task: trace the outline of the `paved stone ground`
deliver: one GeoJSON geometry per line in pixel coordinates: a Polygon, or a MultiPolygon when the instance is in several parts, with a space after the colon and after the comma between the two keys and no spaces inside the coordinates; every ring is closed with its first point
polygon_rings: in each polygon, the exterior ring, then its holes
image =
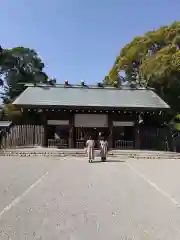
{"type": "Polygon", "coordinates": [[[104,163],[97,162],[90,165],[86,159],[77,159],[73,158],[63,159],[36,157],[37,158],[0,157],[0,239],[27,240],[31,239],[60,240],[133,240],[150,240],[154,239],[163,240],[180,240],[180,160],[140,160],[112,161],[104,163]]]}

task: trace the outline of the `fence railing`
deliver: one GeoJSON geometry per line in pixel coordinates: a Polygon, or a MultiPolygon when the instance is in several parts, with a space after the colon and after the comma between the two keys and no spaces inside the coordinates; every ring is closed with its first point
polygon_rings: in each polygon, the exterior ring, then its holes
{"type": "Polygon", "coordinates": [[[83,149],[85,146],[85,142],[83,141],[76,141],[76,148],[81,149],[83,149]]]}
{"type": "Polygon", "coordinates": [[[51,148],[68,148],[68,140],[66,139],[48,139],[48,147],[51,148]]]}
{"type": "MultiPolygon", "coordinates": [[[[3,135],[1,141],[1,148],[12,148],[25,147],[42,146],[44,142],[44,126],[42,125],[13,125],[9,130],[9,132],[3,135]]],[[[169,150],[169,144],[167,138],[162,133],[162,136],[158,135],[153,137],[148,134],[143,134],[143,132],[139,135],[141,135],[140,144],[141,142],[140,147],[142,149],[159,150],[165,150],[165,151],[169,150]]],[[[68,139],[49,139],[48,142],[48,147],[59,148],[68,148],[69,144],[68,143],[68,139]]],[[[114,140],[114,145],[113,143],[115,149],[133,149],[134,147],[134,142],[132,141],[118,140],[114,140]]],[[[82,150],[85,146],[85,142],[84,141],[76,140],[75,145],[76,148],[82,148],[82,150]]],[[[180,151],[179,147],[180,145],[180,137],[178,137],[174,144],[175,146],[176,144],[176,150],[180,151]]]]}
{"type": "Polygon", "coordinates": [[[133,149],[134,147],[134,142],[132,141],[119,140],[115,140],[114,143],[114,148],[117,149],[133,149]]]}
{"type": "Polygon", "coordinates": [[[15,125],[10,128],[8,133],[6,133],[2,138],[1,148],[16,148],[21,147],[42,146],[44,141],[44,127],[41,125],[15,125]]]}
{"type": "Polygon", "coordinates": [[[169,151],[170,147],[169,149],[169,143],[167,139],[166,138],[162,138],[157,136],[158,137],[149,137],[141,138],[141,149],[146,150],[150,150],[165,151],[169,151]]]}

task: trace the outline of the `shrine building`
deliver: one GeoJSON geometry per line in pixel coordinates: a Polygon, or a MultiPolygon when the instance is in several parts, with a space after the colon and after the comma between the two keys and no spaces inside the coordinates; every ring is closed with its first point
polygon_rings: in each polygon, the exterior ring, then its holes
{"type": "Polygon", "coordinates": [[[146,148],[146,141],[153,140],[152,136],[157,137],[158,130],[163,128],[161,125],[164,117],[170,108],[152,89],[123,87],[119,88],[111,87],[105,87],[101,85],[93,86],[81,85],[72,85],[68,84],[44,85],[38,85],[28,84],[26,90],[12,103],[21,108],[23,114],[36,112],[37,116],[37,124],[43,125],[44,129],[44,140],[43,145],[46,147],[56,146],[60,148],[84,148],[86,140],[91,136],[95,141],[102,137],[108,140],[109,147],[117,149],[126,148],[131,149],[135,148],[137,149],[146,148]]]}

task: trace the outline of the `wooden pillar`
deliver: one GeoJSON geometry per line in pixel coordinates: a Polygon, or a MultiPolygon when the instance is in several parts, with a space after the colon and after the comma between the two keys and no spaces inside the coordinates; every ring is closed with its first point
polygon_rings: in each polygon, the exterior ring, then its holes
{"type": "Polygon", "coordinates": [[[4,132],[4,148],[7,149],[8,148],[7,145],[7,129],[5,129],[4,132]]]}
{"type": "Polygon", "coordinates": [[[111,113],[109,113],[108,118],[108,126],[109,132],[108,141],[108,145],[110,149],[113,148],[113,123],[111,113]]]}
{"type": "Polygon", "coordinates": [[[44,134],[43,141],[43,147],[48,147],[48,134],[47,131],[48,133],[48,128],[47,119],[45,115],[43,117],[44,134]]]}
{"type": "Polygon", "coordinates": [[[134,129],[134,135],[135,133],[134,140],[135,138],[134,142],[134,145],[135,149],[140,149],[140,128],[139,124],[135,124],[134,129]]]}
{"type": "Polygon", "coordinates": [[[169,150],[175,152],[176,150],[172,135],[172,132],[170,128],[168,126],[167,128],[167,139],[169,147],[169,150]]]}
{"type": "Polygon", "coordinates": [[[68,140],[69,144],[69,148],[74,148],[74,114],[72,114],[69,119],[69,142],[68,140]]]}

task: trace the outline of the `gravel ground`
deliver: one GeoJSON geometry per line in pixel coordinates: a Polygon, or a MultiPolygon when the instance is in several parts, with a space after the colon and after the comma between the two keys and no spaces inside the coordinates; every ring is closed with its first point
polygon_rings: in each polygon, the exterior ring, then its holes
{"type": "Polygon", "coordinates": [[[27,240],[31,239],[64,240],[136,240],[150,240],[155,239],[162,240],[180,240],[180,234],[180,160],[141,160],[111,161],[104,163],[97,162],[89,164],[86,159],[69,158],[60,160],[55,158],[31,157],[26,158],[10,157],[0,157],[0,239],[27,240]]]}

